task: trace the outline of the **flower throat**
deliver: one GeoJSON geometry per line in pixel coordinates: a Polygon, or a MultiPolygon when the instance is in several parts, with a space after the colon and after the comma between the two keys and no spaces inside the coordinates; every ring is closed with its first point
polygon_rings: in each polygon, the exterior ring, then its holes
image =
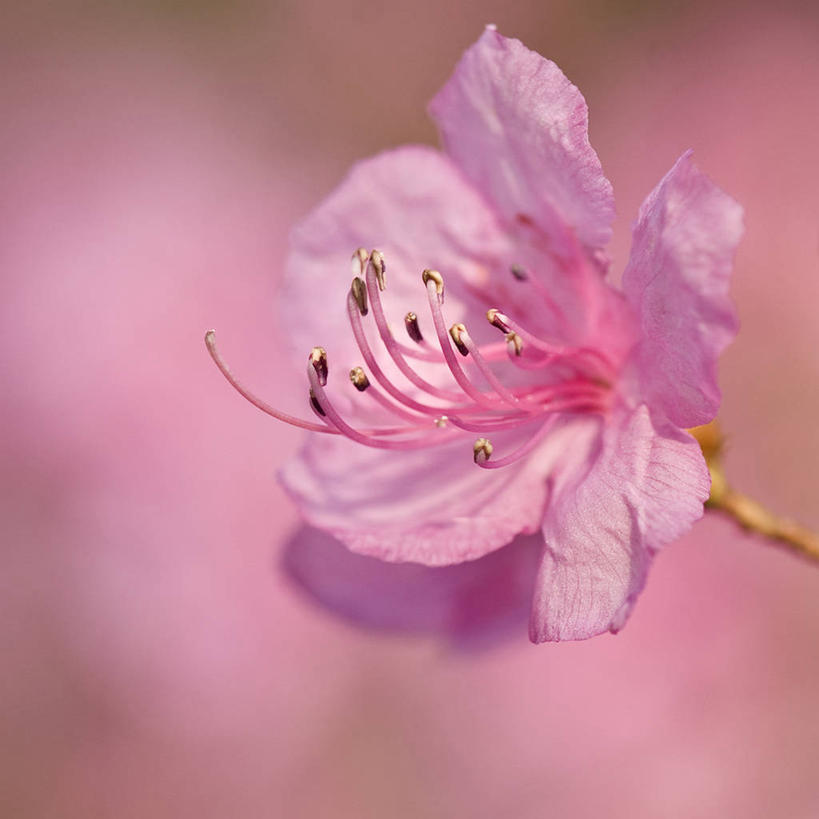
{"type": "MultiPolygon", "coordinates": [[[[443,313],[445,286],[439,271],[425,269],[421,276],[427,297],[435,343],[430,343],[422,332],[416,312],[407,312],[403,322],[410,344],[399,342],[388,325],[380,294],[386,289],[386,266],[383,253],[360,248],[352,255],[352,283],[346,299],[347,318],[364,364],[349,371],[350,381],[365,399],[376,403],[394,419],[395,424],[365,428],[354,427],[339,413],[328,392],[329,361],[325,349],[314,346],[308,357],[309,404],[318,422],[309,421],[281,412],[255,396],[233,375],[217,350],[213,329],[204,335],[208,351],[225,378],[250,403],[278,420],[314,432],[341,435],[365,446],[393,450],[412,450],[437,446],[473,433],[479,435],[473,445],[474,462],[480,467],[491,470],[512,464],[535,448],[562,413],[603,413],[607,408],[614,368],[609,360],[593,348],[564,346],[538,337],[494,307],[486,312],[487,321],[503,335],[502,341],[478,346],[462,322],[447,326],[443,313]],[[368,338],[364,320],[371,315],[381,343],[398,371],[415,389],[402,389],[383,371],[368,338]],[[522,445],[502,458],[493,458],[492,433],[519,429],[528,434],[522,445]],[[411,362],[426,362],[447,370],[455,388],[445,388],[422,377],[411,362]],[[498,363],[530,372],[526,385],[505,386],[496,372],[498,363]]],[[[510,271],[517,281],[537,283],[520,266],[513,266],[510,271]]]]}

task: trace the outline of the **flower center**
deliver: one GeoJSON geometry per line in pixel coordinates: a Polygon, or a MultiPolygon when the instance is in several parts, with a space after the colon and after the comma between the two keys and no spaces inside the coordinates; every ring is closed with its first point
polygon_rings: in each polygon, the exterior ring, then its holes
{"type": "MultiPolygon", "coordinates": [[[[343,417],[327,390],[329,366],[324,348],[314,347],[308,358],[309,403],[319,423],[314,423],[285,414],[257,398],[232,375],[216,349],[214,331],[206,333],[207,348],[223,375],[250,402],[275,418],[311,431],[343,435],[365,446],[395,450],[408,450],[437,446],[463,436],[465,432],[479,435],[473,446],[474,462],[482,468],[491,469],[507,466],[525,456],[539,444],[562,413],[605,413],[615,369],[605,355],[591,348],[566,346],[533,334],[496,308],[487,311],[487,321],[501,333],[504,340],[479,346],[462,322],[447,326],[443,311],[445,288],[440,272],[425,269],[422,273],[436,344],[426,340],[415,312],[405,314],[404,324],[410,345],[396,339],[387,322],[380,294],[386,289],[386,267],[383,254],[374,249],[370,254],[360,248],[352,256],[353,277],[346,304],[350,327],[364,364],[350,370],[350,382],[362,394],[361,400],[375,403],[396,423],[366,428],[356,427],[343,417]],[[384,371],[368,339],[364,319],[371,314],[381,343],[393,364],[414,389],[402,388],[384,371]],[[493,459],[492,433],[520,429],[524,442],[504,457],[493,459]],[[418,362],[424,362],[425,372],[445,373],[454,385],[442,388],[440,376],[433,383],[418,372],[418,362]],[[505,367],[525,371],[526,377],[507,385],[501,378],[505,367]]],[[[511,273],[521,282],[530,277],[515,266],[511,273]]]]}

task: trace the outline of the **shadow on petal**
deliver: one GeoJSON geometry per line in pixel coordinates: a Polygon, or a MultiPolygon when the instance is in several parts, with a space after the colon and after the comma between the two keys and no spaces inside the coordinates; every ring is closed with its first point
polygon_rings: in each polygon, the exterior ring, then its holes
{"type": "Polygon", "coordinates": [[[528,620],[538,559],[542,545],[541,534],[519,536],[506,546],[480,559],[444,567],[430,567],[413,563],[392,563],[353,553],[331,535],[305,525],[293,535],[286,545],[282,557],[282,569],[316,604],[358,626],[383,631],[436,636],[465,649],[482,647],[515,634],[520,635],[528,620]]]}

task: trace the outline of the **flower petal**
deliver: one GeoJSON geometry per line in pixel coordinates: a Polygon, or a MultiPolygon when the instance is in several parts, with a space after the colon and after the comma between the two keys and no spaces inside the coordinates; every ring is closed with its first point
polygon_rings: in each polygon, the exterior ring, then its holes
{"type": "Polygon", "coordinates": [[[439,128],[446,151],[509,223],[527,220],[539,226],[554,241],[562,245],[568,227],[589,251],[601,251],[610,239],[614,209],[612,188],[602,171],[600,161],[588,142],[588,112],[584,98],[554,63],[527,49],[519,40],[504,38],[490,26],[476,43],[466,51],[449,81],[432,101],[429,109],[439,128]]]}
{"type": "Polygon", "coordinates": [[[287,543],[282,564],[289,576],[322,606],[362,626],[401,632],[434,634],[470,644],[506,634],[525,623],[530,603],[537,561],[542,542],[540,534],[519,537],[505,547],[479,560],[443,567],[431,567],[408,563],[396,564],[352,553],[341,543],[320,530],[303,526],[287,543]]]}
{"type": "MultiPolygon", "coordinates": [[[[321,435],[309,438],[299,456],[285,467],[281,476],[285,487],[297,503],[307,521],[337,537],[353,551],[396,562],[409,561],[439,566],[475,559],[509,543],[518,534],[539,531],[549,490],[547,479],[567,452],[585,452],[584,435],[589,438],[588,428],[594,425],[587,420],[558,425],[532,455],[504,469],[484,470],[473,464],[472,438],[464,437],[431,449],[395,452],[367,448],[346,440],[321,435]]],[[[515,448],[515,443],[498,436],[494,442],[498,454],[515,448]]]]}
{"type": "Polygon", "coordinates": [[[387,266],[387,289],[382,295],[391,320],[401,322],[408,309],[417,311],[424,327],[423,308],[427,300],[420,274],[424,268],[439,269],[447,281],[447,314],[457,319],[465,281],[479,287],[488,277],[487,263],[506,240],[497,227],[495,216],[447,157],[430,147],[406,146],[357,163],[343,182],[293,232],[282,301],[289,341],[303,358],[315,344],[325,347],[332,360],[343,369],[361,363],[349,326],[345,307],[351,279],[350,258],[357,247],[376,248],[384,252],[387,266]]]}
{"type": "Polygon", "coordinates": [[[717,357],[736,334],[737,322],[729,294],[729,279],[734,253],[742,232],[742,208],[696,168],[689,152],[683,155],[641,206],[634,232],[631,256],[623,278],[623,290],[638,314],[642,336],[635,357],[644,398],[679,427],[690,427],[706,423],[715,417],[721,398],[717,380],[717,357]]]}
{"type": "Polygon", "coordinates": [[[599,453],[588,473],[570,480],[557,490],[554,504],[547,517],[543,530],[546,544],[539,571],[530,624],[530,638],[535,642],[585,639],[609,630],[616,633],[624,624],[644,584],[654,551],[684,533],[701,516],[710,488],[710,477],[698,444],[688,434],[670,427],[656,430],[647,407],[643,405],[607,428],[601,440],[599,453]]]}

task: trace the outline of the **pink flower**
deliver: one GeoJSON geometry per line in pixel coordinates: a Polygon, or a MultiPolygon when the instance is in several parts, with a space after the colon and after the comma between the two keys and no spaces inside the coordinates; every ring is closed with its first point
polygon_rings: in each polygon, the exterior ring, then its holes
{"type": "MultiPolygon", "coordinates": [[[[741,209],[696,169],[688,154],[681,157],[640,208],[621,291],[605,280],[614,196],[587,136],[587,108],[581,95],[555,65],[488,27],[430,106],[443,138],[444,152],[421,146],[400,147],[358,164],[335,192],[294,231],[283,304],[289,339],[302,353],[317,344],[307,366],[314,422],[297,420],[265,406],[271,414],[315,431],[281,478],[309,523],[341,541],[353,552],[386,561],[441,567],[472,561],[466,586],[457,584],[458,570],[396,568],[394,592],[372,594],[367,587],[384,585],[385,569],[344,571],[333,559],[314,559],[326,547],[302,535],[288,557],[291,570],[312,592],[340,611],[372,622],[431,596],[399,593],[404,577],[416,591],[439,583],[446,597],[455,587],[502,600],[517,557],[535,582],[529,634],[534,642],[585,638],[623,626],[643,585],[655,551],[687,530],[701,515],[710,480],[699,447],[684,429],[711,420],[719,405],[715,360],[736,331],[727,289],[732,257],[741,233],[741,209]],[[516,546],[505,565],[487,557],[520,535],[535,535],[540,555],[534,576],[530,546],[516,546]],[[344,274],[351,249],[378,247],[379,251],[353,253],[353,286],[344,274]]],[[[469,611],[494,613],[494,607],[449,602],[420,625],[450,630],[469,611]]],[[[512,585],[530,595],[532,582],[512,585]]]]}

